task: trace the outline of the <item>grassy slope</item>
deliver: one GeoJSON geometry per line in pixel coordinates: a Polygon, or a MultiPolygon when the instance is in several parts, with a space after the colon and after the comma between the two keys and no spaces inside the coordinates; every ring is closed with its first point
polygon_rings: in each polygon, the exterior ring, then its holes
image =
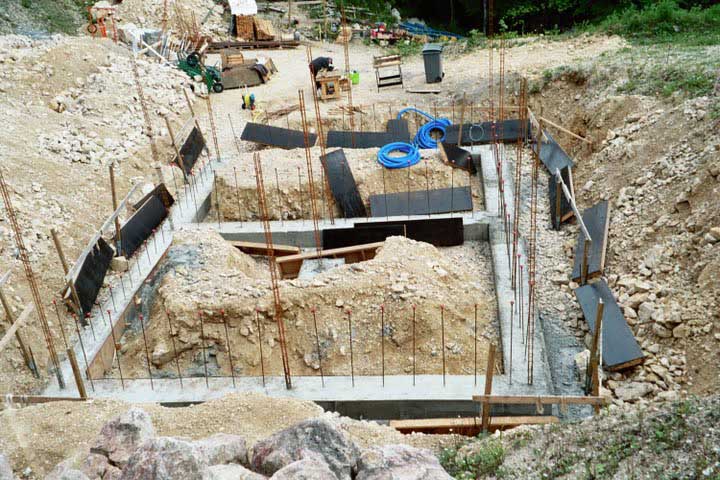
{"type": "Polygon", "coordinates": [[[84,0],[3,0],[0,10],[0,33],[22,33],[27,34],[58,33],[75,34],[83,24],[87,14],[84,0]]]}
{"type": "Polygon", "coordinates": [[[647,408],[601,415],[585,422],[567,425],[555,425],[539,428],[518,429],[507,434],[476,439],[463,446],[445,451],[440,461],[456,479],[499,478],[551,479],[557,478],[587,479],[636,478],[670,479],[699,478],[720,480],[720,397],[716,396],[708,399],[693,399],[680,402],[655,405],[647,408]]]}

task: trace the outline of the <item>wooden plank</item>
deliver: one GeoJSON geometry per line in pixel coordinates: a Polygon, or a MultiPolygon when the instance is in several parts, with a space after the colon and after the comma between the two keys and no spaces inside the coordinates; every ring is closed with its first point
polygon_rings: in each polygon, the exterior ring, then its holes
{"type": "Polygon", "coordinates": [[[581,136],[576,134],[569,130],[545,118],[541,116],[538,118],[545,123],[550,125],[563,132],[577,139],[592,145],[593,142],[581,136]]]}
{"type": "Polygon", "coordinates": [[[17,330],[25,323],[34,309],[33,303],[27,303],[20,315],[10,327],[0,341],[0,352],[5,348],[12,338],[17,330]]]}
{"type": "MultiPolygon", "coordinates": [[[[484,391],[486,395],[490,395],[492,390],[492,385],[495,363],[495,344],[491,343],[489,349],[484,391]]],[[[490,402],[484,401],[482,407],[482,431],[487,431],[489,424],[488,422],[490,414],[490,402]]]]}
{"type": "MultiPolygon", "coordinates": [[[[388,425],[405,434],[417,432],[418,433],[438,434],[447,433],[459,433],[474,436],[481,432],[481,418],[477,417],[471,417],[469,418],[443,418],[400,420],[390,420],[388,425]]],[[[545,415],[541,416],[496,416],[489,419],[489,431],[505,430],[519,426],[526,425],[543,425],[560,423],[558,417],[550,415],[545,415]]]]}
{"type": "MultiPolygon", "coordinates": [[[[234,241],[228,241],[234,247],[245,253],[252,255],[260,255],[269,256],[269,252],[266,244],[258,242],[234,241]]],[[[295,246],[273,244],[273,249],[274,255],[279,257],[282,256],[295,255],[300,254],[300,248],[295,246]]]]}
{"type": "Polygon", "coordinates": [[[597,405],[602,405],[606,404],[610,401],[605,397],[582,396],[524,396],[502,395],[474,395],[472,398],[473,401],[481,403],[497,404],[520,405],[531,405],[535,404],[548,405],[578,404],[597,405]]]}
{"type": "Polygon", "coordinates": [[[347,263],[355,263],[369,259],[374,258],[376,250],[384,244],[384,242],[377,242],[375,243],[325,250],[319,252],[315,251],[277,258],[276,262],[281,274],[282,278],[296,278],[301,268],[303,261],[308,259],[327,258],[344,258],[347,263]]]}

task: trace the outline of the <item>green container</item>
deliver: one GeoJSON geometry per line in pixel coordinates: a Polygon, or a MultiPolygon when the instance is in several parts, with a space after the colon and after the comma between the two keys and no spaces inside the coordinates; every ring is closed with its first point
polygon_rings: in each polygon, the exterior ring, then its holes
{"type": "Polygon", "coordinates": [[[359,84],[360,80],[360,76],[359,72],[355,71],[354,71],[349,74],[349,75],[352,85],[356,85],[359,84]]]}

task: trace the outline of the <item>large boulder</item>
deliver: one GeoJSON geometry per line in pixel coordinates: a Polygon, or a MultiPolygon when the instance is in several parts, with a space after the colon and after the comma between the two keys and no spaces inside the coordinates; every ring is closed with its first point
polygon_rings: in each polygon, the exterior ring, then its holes
{"type": "Polygon", "coordinates": [[[209,468],[212,480],[267,480],[267,477],[256,473],[238,464],[229,464],[225,465],[214,465],[209,468]]]}
{"type": "Polygon", "coordinates": [[[373,447],[364,451],[359,460],[356,480],[452,480],[451,476],[443,469],[438,460],[429,450],[417,448],[405,445],[389,445],[381,447],[373,447]]]}
{"type": "Polygon", "coordinates": [[[122,480],[207,480],[211,478],[207,460],[190,442],[168,437],[157,437],[143,443],[128,460],[120,478],[122,480]]]}
{"type": "Polygon", "coordinates": [[[93,453],[89,453],[85,458],[80,466],[80,470],[91,479],[95,479],[99,478],[105,480],[119,478],[121,471],[120,469],[110,464],[107,457],[103,455],[93,453]]]}
{"type": "Polygon", "coordinates": [[[332,472],[328,466],[320,457],[311,456],[292,463],[279,470],[272,476],[270,480],[337,480],[337,476],[332,472]]]}
{"type": "Polygon", "coordinates": [[[45,476],[45,480],[90,480],[88,476],[81,471],[70,467],[67,463],[68,462],[64,462],[59,464],[50,472],[45,476]]]}
{"type": "Polygon", "coordinates": [[[309,419],[276,433],[267,439],[256,444],[253,449],[252,469],[267,475],[272,475],[284,467],[307,456],[307,452],[313,452],[319,455],[339,480],[351,480],[359,455],[359,448],[345,434],[337,429],[329,422],[323,419],[309,419]]]}
{"type": "Polygon", "coordinates": [[[0,480],[14,480],[14,475],[12,469],[8,460],[4,455],[0,453],[0,480]]]}
{"type": "Polygon", "coordinates": [[[106,456],[111,465],[123,468],[126,464],[129,458],[142,443],[156,435],[149,415],[141,409],[134,407],[118,417],[105,424],[97,438],[94,446],[89,450],[93,453],[106,456]]]}
{"type": "Polygon", "coordinates": [[[240,436],[222,433],[218,433],[210,437],[194,442],[194,446],[205,456],[210,466],[214,465],[234,463],[248,465],[248,452],[244,438],[240,436]]]}

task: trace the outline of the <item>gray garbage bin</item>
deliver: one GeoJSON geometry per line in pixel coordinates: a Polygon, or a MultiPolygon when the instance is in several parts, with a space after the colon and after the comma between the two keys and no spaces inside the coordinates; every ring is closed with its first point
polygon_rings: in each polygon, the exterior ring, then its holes
{"type": "Polygon", "coordinates": [[[424,64],[426,79],[426,83],[438,83],[442,81],[444,74],[442,67],[442,54],[443,46],[439,44],[433,44],[429,43],[424,45],[422,52],[423,54],[424,64]]]}

